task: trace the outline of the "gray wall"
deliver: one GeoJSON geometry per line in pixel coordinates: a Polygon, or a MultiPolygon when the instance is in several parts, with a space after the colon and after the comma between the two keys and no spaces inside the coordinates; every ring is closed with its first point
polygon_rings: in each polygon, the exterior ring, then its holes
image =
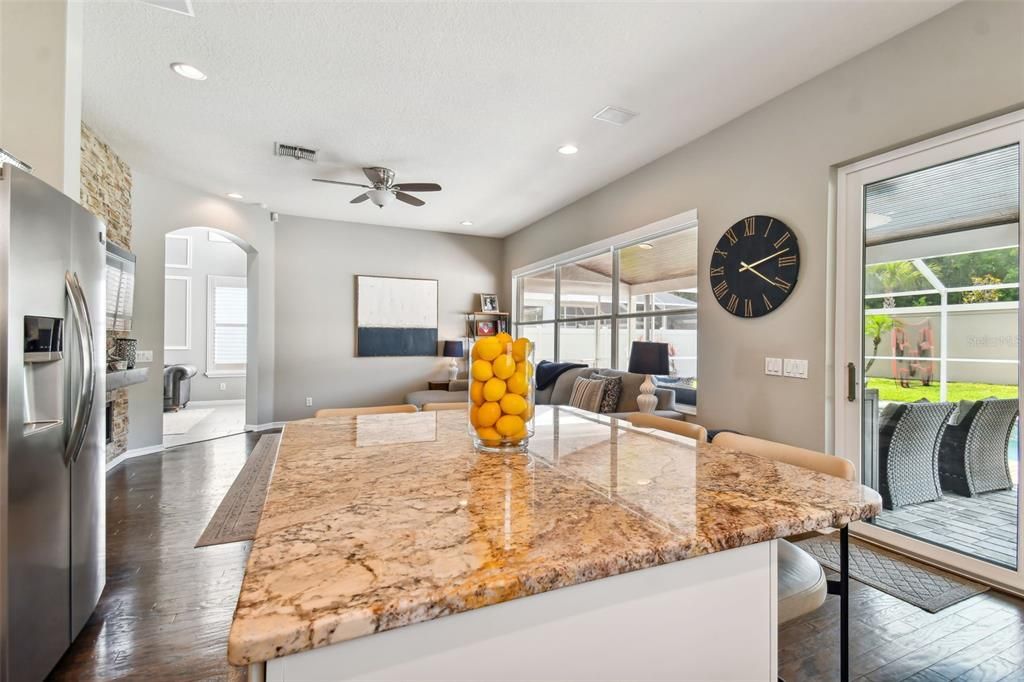
{"type": "Polygon", "coordinates": [[[159,446],[162,441],[162,368],[164,364],[164,235],[175,230],[197,226],[219,229],[247,252],[248,316],[248,371],[246,383],[246,424],[268,424],[273,422],[274,378],[274,231],[267,210],[221,198],[161,178],[133,165],[133,226],[132,249],[137,257],[137,264],[133,337],[138,338],[140,350],[153,350],[149,381],[129,388],[129,450],[159,446]]]}
{"type": "Polygon", "coordinates": [[[428,378],[446,378],[447,360],[440,357],[354,358],[355,316],[355,274],[432,278],[439,280],[439,340],[463,337],[466,328],[461,313],[478,308],[478,293],[498,291],[502,279],[502,240],[287,216],[282,216],[276,227],[276,334],[275,419],[280,421],[310,416],[316,408],[400,403],[407,392],[426,389],[428,378]],[[313,397],[313,407],[305,407],[305,396],[313,397]]]}
{"type": "Polygon", "coordinates": [[[699,422],[711,428],[729,428],[816,449],[826,447],[826,413],[832,408],[826,350],[831,324],[827,293],[829,286],[829,187],[833,167],[1024,104],[1024,3],[963,3],[796,88],[505,239],[506,283],[513,269],[690,209],[698,209],[700,235],[699,422]],[[717,305],[707,281],[706,267],[715,243],[732,223],[750,214],[769,214],[786,222],[799,236],[802,265],[799,282],[783,307],[763,318],[748,320],[733,317],[717,305]],[[764,356],[809,359],[809,380],[764,376],[764,356]]]}
{"type": "MultiPolygon", "coordinates": [[[[190,237],[192,246],[192,268],[167,267],[165,273],[170,275],[191,277],[191,348],[187,350],[165,350],[164,359],[165,364],[188,364],[196,366],[199,372],[191,381],[191,399],[195,401],[240,400],[245,398],[245,376],[217,377],[207,377],[208,316],[208,281],[210,276],[221,276],[246,277],[247,257],[245,251],[232,242],[210,241],[209,236],[211,231],[205,228],[194,227],[175,231],[169,234],[190,237]]],[[[171,316],[172,321],[184,326],[184,316],[171,316]]]]}

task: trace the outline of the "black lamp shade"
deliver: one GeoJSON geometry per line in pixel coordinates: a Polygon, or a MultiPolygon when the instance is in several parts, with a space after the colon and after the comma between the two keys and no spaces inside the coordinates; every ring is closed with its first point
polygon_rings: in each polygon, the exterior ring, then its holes
{"type": "Polygon", "coordinates": [[[463,357],[463,345],[461,341],[445,341],[444,344],[442,356],[445,357],[463,357]]]}
{"type": "Polygon", "coordinates": [[[628,371],[637,374],[664,375],[669,374],[669,352],[667,343],[647,342],[634,341],[632,345],[628,371]]]}

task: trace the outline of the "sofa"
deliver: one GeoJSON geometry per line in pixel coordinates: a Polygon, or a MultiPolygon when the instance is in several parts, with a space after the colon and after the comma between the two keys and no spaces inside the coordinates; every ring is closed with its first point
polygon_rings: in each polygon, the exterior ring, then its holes
{"type": "Polygon", "coordinates": [[[422,390],[409,393],[405,395],[405,403],[414,405],[421,410],[424,404],[435,403],[468,402],[468,379],[458,379],[449,383],[449,390],[422,390]]]}
{"type": "Polygon", "coordinates": [[[164,366],[164,411],[176,411],[185,407],[190,400],[190,390],[191,378],[197,374],[197,368],[192,365],[177,364],[164,366]]]}
{"type": "MultiPolygon", "coordinates": [[[[536,391],[536,404],[541,405],[568,405],[573,385],[577,377],[589,377],[596,373],[613,377],[623,377],[623,388],[616,410],[607,416],[622,417],[638,411],[637,398],[644,376],[619,370],[587,368],[570,369],[561,374],[555,382],[544,389],[536,391]]],[[[425,403],[468,402],[468,380],[460,380],[449,385],[449,390],[417,391],[405,395],[405,402],[416,406],[421,409],[425,403]]],[[[655,395],[658,401],[655,412],[656,415],[680,420],[682,416],[675,408],[675,391],[668,388],[655,388],[655,395]]]]}
{"type": "MultiPolygon", "coordinates": [[[[607,416],[622,418],[639,411],[637,400],[645,376],[620,370],[587,367],[569,369],[561,374],[553,384],[536,392],[536,404],[541,405],[568,405],[574,383],[578,377],[590,378],[594,373],[612,377],[621,377],[623,382],[622,391],[615,411],[607,414],[607,416]]],[[[656,388],[654,394],[658,401],[654,413],[659,416],[681,420],[682,414],[675,409],[675,391],[667,388],[656,388]]]]}

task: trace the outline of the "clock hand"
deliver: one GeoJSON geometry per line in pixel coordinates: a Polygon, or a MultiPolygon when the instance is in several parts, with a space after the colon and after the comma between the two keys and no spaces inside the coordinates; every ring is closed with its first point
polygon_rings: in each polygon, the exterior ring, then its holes
{"type": "Polygon", "coordinates": [[[776,283],[769,279],[764,275],[755,269],[750,265],[746,264],[745,262],[741,261],[740,263],[742,267],[740,268],[740,272],[747,270],[760,277],[770,284],[774,285],[775,287],[776,283]]]}
{"type": "Polygon", "coordinates": [[[752,270],[757,266],[767,261],[788,251],[788,247],[779,251],[761,259],[751,264],[747,265],[741,261],[742,266],[739,271],[741,272],[749,269],[752,270]]]}

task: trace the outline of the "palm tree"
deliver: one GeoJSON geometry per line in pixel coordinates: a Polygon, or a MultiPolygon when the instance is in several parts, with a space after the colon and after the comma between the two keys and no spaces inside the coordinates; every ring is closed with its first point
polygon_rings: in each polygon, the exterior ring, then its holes
{"type": "MultiPolygon", "coordinates": [[[[868,315],[865,320],[864,330],[865,335],[871,337],[873,347],[872,356],[877,355],[880,344],[882,340],[882,335],[893,330],[899,326],[899,322],[888,315],[868,315]]],[[[875,361],[875,357],[872,357],[868,362],[865,368],[865,375],[870,370],[875,361]]]]}

